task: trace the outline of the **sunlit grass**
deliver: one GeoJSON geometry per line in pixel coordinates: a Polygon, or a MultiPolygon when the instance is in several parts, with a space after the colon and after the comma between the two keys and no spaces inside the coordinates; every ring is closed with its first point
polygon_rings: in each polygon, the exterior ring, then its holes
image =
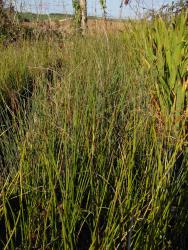
{"type": "Polygon", "coordinates": [[[186,249],[186,235],[187,209],[186,204],[187,182],[187,158],[184,122],[175,135],[167,117],[160,123],[157,115],[158,111],[153,103],[153,96],[157,96],[156,85],[159,75],[154,64],[148,61],[143,34],[147,34],[148,24],[144,21],[140,30],[140,24],[130,25],[129,30],[121,34],[90,37],[75,37],[65,40],[63,48],[52,42],[23,42],[18,45],[0,49],[0,93],[1,97],[0,130],[0,167],[2,171],[0,182],[0,221],[3,232],[0,236],[1,244],[0,248],[9,249],[74,249],[162,249],[186,249]]]}

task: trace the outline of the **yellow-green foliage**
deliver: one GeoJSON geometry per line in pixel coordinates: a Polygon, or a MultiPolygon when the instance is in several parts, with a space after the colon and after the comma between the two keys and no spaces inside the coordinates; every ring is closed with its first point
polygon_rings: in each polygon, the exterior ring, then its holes
{"type": "Polygon", "coordinates": [[[157,18],[148,25],[147,32],[145,38],[145,42],[146,58],[149,63],[151,72],[156,69],[154,81],[157,94],[157,97],[160,108],[161,116],[168,119],[171,123],[173,122],[177,130],[179,130],[180,123],[184,123],[186,118],[185,115],[187,99],[187,90],[188,90],[186,82],[188,75],[188,40],[187,23],[187,17],[184,13],[177,16],[171,18],[170,22],[166,21],[159,17],[157,18]]]}
{"type": "Polygon", "coordinates": [[[44,41],[38,41],[37,43],[31,44],[27,42],[21,42],[21,47],[19,42],[15,45],[11,45],[6,49],[1,45],[0,52],[0,91],[3,95],[4,98],[12,92],[19,94],[24,88],[28,88],[28,85],[34,83],[35,78],[40,75],[45,74],[49,67],[53,65],[57,57],[56,52],[53,51],[54,48],[44,41]]]}
{"type": "MultiPolygon", "coordinates": [[[[168,26],[160,19],[153,22],[144,21],[128,23],[125,32],[84,37],[78,36],[67,38],[62,45],[51,41],[40,41],[21,42],[15,46],[0,49],[0,97],[0,225],[2,229],[0,236],[0,249],[61,249],[65,250],[88,249],[92,250],[105,249],[187,249],[186,237],[188,230],[187,195],[188,155],[185,149],[184,124],[180,123],[175,137],[169,127],[171,116],[175,117],[178,106],[184,111],[183,99],[185,94],[180,98],[179,91],[182,90],[186,64],[186,46],[184,30],[179,24],[168,26]],[[154,95],[160,105],[160,112],[167,117],[160,132],[155,117],[158,110],[151,106],[154,95]],[[17,97],[16,108],[13,102],[11,91],[16,92],[17,97]],[[31,93],[27,95],[28,86],[31,93]]],[[[179,22],[184,22],[183,18],[179,22]]]]}

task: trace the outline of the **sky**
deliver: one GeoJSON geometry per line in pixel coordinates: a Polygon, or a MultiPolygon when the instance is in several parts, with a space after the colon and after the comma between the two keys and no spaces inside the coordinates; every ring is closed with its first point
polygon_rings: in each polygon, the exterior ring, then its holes
{"type": "MultiPolygon", "coordinates": [[[[109,17],[118,18],[122,17],[123,18],[129,17],[133,17],[139,13],[143,13],[143,8],[150,9],[154,8],[156,9],[160,7],[161,5],[171,3],[173,2],[170,0],[131,0],[131,2],[130,6],[124,6],[122,10],[120,8],[121,0],[107,0],[107,13],[109,17]],[[139,1],[139,5],[138,7],[138,3],[139,1]]],[[[21,5],[22,6],[21,8],[26,11],[29,11],[41,13],[72,13],[72,0],[14,0],[17,4],[19,10],[21,5]]],[[[88,15],[94,15],[101,16],[102,12],[99,4],[99,0],[88,0],[88,15]]]]}

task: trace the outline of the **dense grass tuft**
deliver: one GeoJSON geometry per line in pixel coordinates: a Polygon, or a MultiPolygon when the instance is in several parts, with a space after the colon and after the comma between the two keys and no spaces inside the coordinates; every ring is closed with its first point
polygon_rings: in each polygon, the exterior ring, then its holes
{"type": "MultiPolygon", "coordinates": [[[[188,217],[187,191],[188,179],[188,156],[186,148],[186,116],[181,114],[181,122],[172,121],[174,103],[167,103],[162,107],[166,94],[171,93],[176,101],[174,89],[164,93],[165,86],[160,85],[165,74],[167,80],[183,85],[186,75],[186,68],[182,68],[181,76],[169,78],[161,68],[166,57],[160,57],[163,52],[159,44],[152,50],[162,19],[152,22],[128,23],[126,31],[120,34],[67,38],[61,46],[51,41],[25,41],[0,49],[0,170],[0,222],[3,232],[0,236],[0,249],[92,249],[187,249],[188,217]],[[164,116],[163,108],[173,110],[164,116]],[[159,85],[162,92],[157,91],[159,85]],[[161,64],[156,64],[159,59],[161,64]]],[[[167,32],[159,39],[169,39],[171,32],[175,35],[179,30],[179,22],[176,23],[177,27],[174,31],[164,22],[167,32]]],[[[178,57],[177,68],[182,64],[182,57],[178,57]]],[[[184,100],[186,105],[187,92],[185,88],[184,100]]],[[[187,39],[187,29],[182,36],[187,39]]],[[[183,105],[181,112],[185,112],[186,107],[183,105]]],[[[172,47],[165,48],[167,53],[172,47]]]]}

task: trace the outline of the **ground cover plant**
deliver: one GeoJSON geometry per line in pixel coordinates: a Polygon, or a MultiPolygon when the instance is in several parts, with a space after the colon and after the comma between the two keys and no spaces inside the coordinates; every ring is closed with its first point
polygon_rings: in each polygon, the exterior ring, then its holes
{"type": "Polygon", "coordinates": [[[20,40],[15,44],[10,44],[5,48],[2,42],[0,49],[0,218],[0,249],[159,249],[187,249],[188,236],[188,214],[187,191],[188,183],[187,120],[187,67],[188,63],[187,52],[187,17],[185,11],[178,16],[163,20],[160,16],[152,20],[141,20],[137,22],[128,22],[125,31],[120,33],[91,35],[82,36],[78,34],[66,38],[61,44],[54,39],[39,38],[20,40]]]}

